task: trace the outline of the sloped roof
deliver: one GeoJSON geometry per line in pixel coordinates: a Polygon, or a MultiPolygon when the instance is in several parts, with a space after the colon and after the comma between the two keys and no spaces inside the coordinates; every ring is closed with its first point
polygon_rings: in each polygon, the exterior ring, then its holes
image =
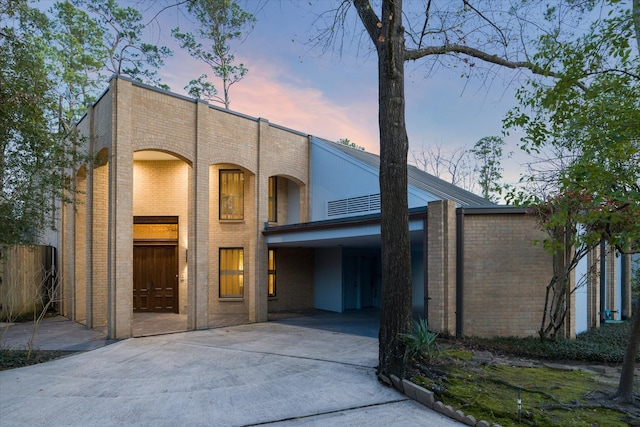
{"type": "MultiPolygon", "coordinates": [[[[495,206],[496,204],[482,197],[421,170],[412,165],[408,165],[408,184],[418,189],[444,200],[450,200],[454,201],[461,207],[495,206]]],[[[334,148],[378,170],[380,166],[380,158],[378,155],[319,138],[315,138],[325,144],[329,144],[334,148]]]]}

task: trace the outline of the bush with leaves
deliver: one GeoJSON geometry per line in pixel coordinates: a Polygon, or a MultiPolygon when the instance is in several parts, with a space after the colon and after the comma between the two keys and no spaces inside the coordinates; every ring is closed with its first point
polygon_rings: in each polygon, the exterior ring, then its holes
{"type": "Polygon", "coordinates": [[[437,354],[439,350],[436,340],[438,334],[429,330],[426,319],[421,319],[413,322],[413,333],[400,334],[400,340],[405,347],[405,361],[409,358],[417,359],[422,358],[428,361],[432,360],[437,354]]]}

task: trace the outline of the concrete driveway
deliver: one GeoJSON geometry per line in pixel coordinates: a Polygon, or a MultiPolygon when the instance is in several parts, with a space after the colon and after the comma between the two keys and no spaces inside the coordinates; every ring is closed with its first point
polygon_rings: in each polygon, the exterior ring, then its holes
{"type": "Polygon", "coordinates": [[[275,322],[129,339],[87,352],[43,364],[0,372],[0,426],[124,426],[244,426],[265,425],[288,426],[460,426],[456,422],[422,406],[376,381],[377,339],[373,338],[275,322]]]}

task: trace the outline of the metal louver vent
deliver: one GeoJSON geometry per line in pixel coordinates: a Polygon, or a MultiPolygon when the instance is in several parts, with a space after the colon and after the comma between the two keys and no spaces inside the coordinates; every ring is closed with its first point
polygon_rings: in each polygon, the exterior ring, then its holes
{"type": "Polygon", "coordinates": [[[328,216],[343,215],[348,212],[348,208],[347,199],[332,201],[328,202],[328,216]]]}
{"type": "Polygon", "coordinates": [[[346,215],[356,213],[360,213],[380,210],[380,194],[375,194],[362,196],[332,201],[328,202],[328,216],[346,215]]]}

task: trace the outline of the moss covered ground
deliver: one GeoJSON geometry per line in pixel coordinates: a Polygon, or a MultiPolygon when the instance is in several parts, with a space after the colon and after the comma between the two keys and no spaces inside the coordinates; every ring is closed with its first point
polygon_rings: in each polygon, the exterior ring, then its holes
{"type": "MultiPolygon", "coordinates": [[[[465,339],[444,338],[440,340],[440,354],[430,360],[412,360],[408,366],[414,382],[434,392],[438,400],[476,418],[505,426],[529,425],[534,426],[640,426],[640,408],[615,402],[610,397],[616,389],[619,378],[619,369],[629,325],[620,324],[590,333],[575,340],[541,342],[535,338],[465,339]],[[518,393],[522,404],[518,412],[518,393]]],[[[640,381],[636,377],[636,392],[640,392],[640,381]]]]}

